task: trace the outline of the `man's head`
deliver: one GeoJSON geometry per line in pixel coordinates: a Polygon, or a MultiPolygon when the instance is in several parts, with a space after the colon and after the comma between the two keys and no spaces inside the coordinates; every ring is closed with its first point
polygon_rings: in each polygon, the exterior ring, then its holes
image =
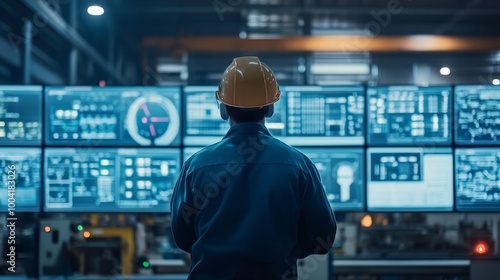
{"type": "Polygon", "coordinates": [[[215,97],[221,102],[220,107],[221,117],[225,120],[231,118],[231,123],[246,122],[263,122],[265,117],[272,116],[274,109],[273,104],[279,100],[281,94],[273,72],[267,65],[263,63],[256,57],[240,57],[234,59],[232,63],[228,66],[223,75],[217,92],[215,97]]]}

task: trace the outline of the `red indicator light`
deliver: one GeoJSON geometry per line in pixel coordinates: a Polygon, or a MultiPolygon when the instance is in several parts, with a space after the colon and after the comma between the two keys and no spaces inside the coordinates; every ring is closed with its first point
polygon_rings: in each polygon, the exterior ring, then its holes
{"type": "Polygon", "coordinates": [[[486,243],[482,242],[478,242],[475,246],[474,249],[474,253],[477,254],[484,254],[488,252],[488,245],[486,243]]]}

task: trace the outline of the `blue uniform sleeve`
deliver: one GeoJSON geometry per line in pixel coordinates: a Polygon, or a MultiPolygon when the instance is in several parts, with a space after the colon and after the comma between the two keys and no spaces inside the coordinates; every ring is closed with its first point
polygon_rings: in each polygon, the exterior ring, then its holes
{"type": "Polygon", "coordinates": [[[194,221],[198,212],[193,206],[193,197],[190,184],[191,178],[186,171],[187,164],[185,164],[181,171],[176,183],[172,197],[171,204],[171,228],[175,243],[181,249],[191,254],[191,248],[197,237],[196,237],[194,221]]]}
{"type": "Polygon", "coordinates": [[[298,230],[298,258],[304,258],[312,254],[325,254],[329,252],[334,242],[337,228],[335,217],[325,193],[319,173],[313,163],[311,163],[310,171],[306,182],[306,186],[301,201],[301,213],[299,217],[298,230]]]}

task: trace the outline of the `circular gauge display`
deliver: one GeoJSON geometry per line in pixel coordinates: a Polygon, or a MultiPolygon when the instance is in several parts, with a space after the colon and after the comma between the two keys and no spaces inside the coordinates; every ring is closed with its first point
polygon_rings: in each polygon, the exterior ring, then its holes
{"type": "Polygon", "coordinates": [[[151,145],[162,146],[169,145],[178,135],[180,124],[179,114],[177,109],[170,99],[157,95],[146,95],[138,98],[131,104],[127,112],[126,123],[129,134],[136,143],[145,146],[151,145]]]}

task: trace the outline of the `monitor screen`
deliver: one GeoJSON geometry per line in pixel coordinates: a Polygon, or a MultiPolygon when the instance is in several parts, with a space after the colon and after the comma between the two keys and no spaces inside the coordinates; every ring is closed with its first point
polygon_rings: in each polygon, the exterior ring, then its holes
{"type": "Polygon", "coordinates": [[[96,148],[90,149],[52,148],[45,151],[45,210],[51,212],[168,212],[170,208],[170,200],[180,167],[180,149],[116,149],[96,148]]]}
{"type": "MultiPolygon", "coordinates": [[[[360,86],[350,87],[286,86],[280,87],[282,94],[280,100],[274,104],[274,113],[271,118],[267,118],[265,124],[272,135],[291,145],[303,146],[326,145],[364,145],[364,88],[360,86]]],[[[184,144],[193,146],[208,145],[220,141],[230,128],[228,122],[221,119],[215,93],[217,87],[193,87],[184,88],[186,99],[186,128],[184,140],[184,144]]]]}
{"type": "Polygon", "coordinates": [[[10,86],[0,85],[0,145],[41,145],[42,137],[42,86],[10,86]]]}
{"type": "Polygon", "coordinates": [[[2,167],[2,175],[0,176],[2,180],[2,194],[0,197],[0,210],[5,213],[12,210],[14,214],[17,212],[40,212],[40,204],[41,197],[40,193],[41,185],[41,148],[0,148],[0,167],[2,167]]]}
{"type": "Polygon", "coordinates": [[[375,87],[367,89],[369,109],[368,125],[369,144],[392,145],[407,145],[419,143],[451,144],[451,95],[452,91],[451,87],[428,87],[406,86],[390,86],[388,87],[375,87]]]}
{"type": "Polygon", "coordinates": [[[364,136],[364,122],[365,92],[363,87],[359,86],[301,86],[280,87],[284,95],[284,99],[282,104],[286,104],[286,133],[284,141],[291,145],[302,146],[325,145],[363,145],[365,141],[364,136]]]}
{"type": "Polygon", "coordinates": [[[365,199],[364,161],[364,152],[362,148],[345,149],[331,148],[301,148],[300,151],[307,155],[315,165],[320,173],[322,182],[329,201],[332,207],[336,211],[364,211],[365,199]]]}
{"type": "Polygon", "coordinates": [[[218,102],[215,95],[218,87],[204,86],[188,86],[184,88],[184,92],[186,108],[185,112],[186,116],[186,123],[184,137],[184,145],[208,145],[220,141],[229,129],[229,122],[221,119],[220,115],[218,102]]]}
{"type": "Polygon", "coordinates": [[[46,91],[46,144],[51,145],[78,144],[96,147],[101,146],[173,146],[180,145],[180,87],[48,87],[46,91]]]}
{"type": "Polygon", "coordinates": [[[478,148],[476,149],[458,149],[455,151],[456,189],[456,207],[458,211],[500,211],[500,149],[494,149],[478,148]]]}
{"type": "Polygon", "coordinates": [[[368,148],[367,164],[369,168],[367,174],[367,207],[369,211],[453,211],[453,157],[451,148],[368,148]]]}
{"type": "Polygon", "coordinates": [[[460,144],[500,144],[500,87],[496,86],[455,86],[455,120],[456,126],[455,143],[460,144]]]}

